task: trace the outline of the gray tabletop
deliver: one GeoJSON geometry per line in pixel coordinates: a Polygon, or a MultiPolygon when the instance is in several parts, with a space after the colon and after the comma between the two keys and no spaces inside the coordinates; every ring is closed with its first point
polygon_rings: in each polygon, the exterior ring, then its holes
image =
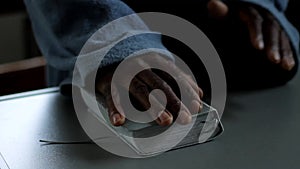
{"type": "Polygon", "coordinates": [[[59,168],[73,169],[78,168],[103,168],[107,169],[114,168],[130,169],[157,168],[164,168],[231,169],[300,169],[300,134],[300,75],[286,86],[264,90],[230,93],[228,98],[227,105],[223,118],[225,133],[219,138],[212,142],[165,153],[159,156],[143,159],[131,159],[119,157],[111,154],[92,144],[78,145],[43,145],[39,144],[39,139],[62,140],[86,140],[87,137],[81,128],[72,107],[71,100],[60,95],[56,89],[51,89],[6,97],[0,97],[0,168],[22,169],[59,168]]]}

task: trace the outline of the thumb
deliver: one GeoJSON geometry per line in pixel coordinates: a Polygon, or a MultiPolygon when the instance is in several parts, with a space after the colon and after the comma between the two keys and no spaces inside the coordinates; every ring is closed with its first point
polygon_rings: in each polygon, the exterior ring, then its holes
{"type": "Polygon", "coordinates": [[[220,0],[209,0],[207,4],[208,13],[213,17],[217,19],[221,19],[227,16],[228,15],[228,11],[229,11],[228,7],[225,3],[220,0]]]}

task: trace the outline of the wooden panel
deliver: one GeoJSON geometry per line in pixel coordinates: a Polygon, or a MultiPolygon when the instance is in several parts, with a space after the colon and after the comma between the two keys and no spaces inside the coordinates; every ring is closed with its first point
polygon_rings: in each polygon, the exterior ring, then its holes
{"type": "Polygon", "coordinates": [[[45,72],[45,67],[46,63],[45,59],[41,57],[36,57],[38,58],[34,58],[26,60],[0,65],[0,95],[4,95],[16,93],[33,90],[44,88],[46,87],[45,72]]]}

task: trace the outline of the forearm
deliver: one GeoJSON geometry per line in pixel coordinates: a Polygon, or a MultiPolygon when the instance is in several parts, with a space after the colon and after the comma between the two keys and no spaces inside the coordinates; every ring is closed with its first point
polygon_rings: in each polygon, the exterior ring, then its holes
{"type": "MultiPolygon", "coordinates": [[[[135,13],[125,4],[119,0],[84,0],[63,0],[59,1],[47,0],[24,0],[31,20],[36,39],[43,55],[47,58],[48,63],[52,69],[57,69],[56,74],[60,71],[70,71],[69,75],[71,77],[77,57],[87,40],[98,30],[108,23],[121,17],[135,13]]],[[[137,37],[133,37],[128,39],[123,39],[122,43],[116,45],[115,49],[109,52],[99,67],[101,67],[119,62],[130,54],[142,49],[149,48],[164,48],[161,42],[160,35],[142,35],[137,37]]],[[[138,26],[124,23],[121,28],[120,34],[113,30],[107,33],[96,42],[103,41],[102,45],[96,43],[92,45],[98,45],[96,49],[99,50],[103,47],[122,39],[123,33],[130,33],[131,31],[142,30],[149,32],[146,25],[137,18],[138,22],[138,26]]],[[[60,82],[54,82],[55,85],[60,82]]],[[[55,75],[51,74],[53,78],[55,75]]]]}

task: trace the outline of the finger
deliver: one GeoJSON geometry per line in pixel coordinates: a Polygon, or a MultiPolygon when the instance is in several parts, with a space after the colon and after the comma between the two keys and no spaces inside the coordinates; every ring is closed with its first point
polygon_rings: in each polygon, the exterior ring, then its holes
{"type": "Polygon", "coordinates": [[[202,97],[203,99],[203,91],[197,84],[193,78],[182,71],[172,62],[171,61],[167,61],[167,65],[166,66],[170,68],[170,70],[174,72],[180,77],[184,77],[183,81],[184,80],[186,80],[191,87],[191,88],[195,90],[195,91],[201,99],[202,97]]]}
{"type": "Polygon", "coordinates": [[[120,103],[120,99],[116,86],[111,82],[112,80],[112,72],[110,73],[108,73],[97,80],[96,85],[96,91],[100,93],[104,98],[105,105],[107,109],[109,118],[110,118],[111,124],[115,126],[120,126],[124,124],[125,122],[125,116],[120,103]],[[115,104],[117,104],[118,107],[121,112],[118,111],[115,104]],[[118,103],[114,103],[113,98],[114,97],[117,102],[118,103]]]}
{"type": "MultiPolygon", "coordinates": [[[[179,112],[179,117],[178,115],[179,121],[179,122],[183,124],[187,124],[191,122],[192,118],[190,111],[186,108],[186,106],[182,104],[182,103],[178,98],[169,85],[157,75],[151,71],[149,70],[144,70],[139,76],[138,74],[138,78],[139,78],[152,89],[161,89],[165,94],[167,98],[167,109],[172,113],[177,113],[179,112]],[[182,111],[180,112],[178,111],[182,108],[182,111]]],[[[158,100],[159,100],[163,99],[158,97],[160,96],[156,96],[158,100]]]]}
{"type": "MultiPolygon", "coordinates": [[[[203,107],[201,100],[201,99],[203,96],[203,92],[202,90],[197,84],[193,78],[185,73],[176,66],[173,62],[162,57],[158,55],[155,55],[154,58],[155,62],[159,63],[160,64],[169,72],[174,72],[177,76],[178,77],[174,77],[176,81],[181,82],[181,83],[186,90],[185,92],[186,92],[191,96],[191,100],[190,107],[189,106],[190,111],[194,113],[198,113],[203,107]]],[[[164,72],[161,73],[166,75],[165,76],[164,78],[168,76],[169,75],[164,72]]]]}
{"type": "MultiPolygon", "coordinates": [[[[203,90],[199,87],[194,79],[190,76],[185,73],[172,62],[174,61],[168,60],[159,55],[154,55],[152,59],[155,63],[159,64],[163,67],[169,72],[173,72],[179,76],[185,77],[188,82],[189,82],[192,87],[200,97],[201,98],[203,98],[203,90]]],[[[166,73],[162,71],[161,73],[164,74],[166,74],[166,73]]],[[[169,75],[166,75],[166,76],[167,77],[169,75]]]]}
{"type": "Polygon", "coordinates": [[[109,72],[105,74],[105,76],[98,77],[98,79],[96,81],[96,91],[100,93],[101,94],[106,96],[106,95],[110,94],[111,90],[111,86],[112,76],[113,73],[111,72],[109,72]]]}
{"type": "Polygon", "coordinates": [[[207,4],[207,8],[210,15],[215,18],[217,19],[221,19],[227,16],[228,14],[228,10],[229,12],[228,6],[226,4],[219,0],[210,0],[207,4]]]}
{"type": "MultiPolygon", "coordinates": [[[[193,88],[200,98],[200,99],[203,98],[203,91],[192,78],[192,77],[186,74],[179,70],[180,76],[181,76],[185,77],[187,82],[191,84],[189,85],[193,88]]],[[[171,87],[172,85],[172,88],[177,85],[176,81],[167,73],[163,71],[157,71],[154,69],[155,70],[151,70],[154,72],[167,82],[171,87]]],[[[173,64],[174,66],[174,63],[170,63],[168,64],[173,64]]]]}
{"type": "Polygon", "coordinates": [[[264,42],[263,31],[262,26],[263,22],[263,18],[262,17],[257,10],[252,7],[244,7],[246,8],[242,8],[239,12],[239,16],[241,20],[247,27],[249,32],[251,44],[253,45],[253,47],[259,50],[263,50],[265,45],[264,42]]]}
{"type": "Polygon", "coordinates": [[[277,64],[281,62],[280,49],[279,47],[280,43],[280,35],[281,29],[279,24],[276,20],[270,13],[266,14],[266,25],[264,29],[265,35],[266,50],[268,58],[272,62],[277,64]]]}
{"type": "Polygon", "coordinates": [[[281,64],[282,68],[289,71],[293,69],[295,65],[295,60],[294,60],[292,48],[291,48],[289,39],[284,30],[281,30],[280,40],[281,48],[281,52],[282,60],[281,64]]]}
{"type": "Polygon", "coordinates": [[[113,89],[111,90],[114,92],[110,93],[105,93],[105,100],[108,111],[108,113],[111,123],[115,126],[120,126],[124,124],[125,122],[125,117],[124,112],[121,107],[120,103],[120,99],[118,94],[117,89],[114,84],[113,86],[112,84],[113,89]],[[113,98],[114,97],[117,102],[118,103],[114,103],[113,98]],[[117,104],[119,111],[118,110],[115,104],[117,104]]]}
{"type": "Polygon", "coordinates": [[[195,92],[199,94],[201,100],[202,97],[203,99],[204,94],[203,91],[192,78],[188,75],[184,73],[182,73],[182,76],[186,77],[187,80],[192,87],[195,91],[195,92]]]}
{"type": "MultiPolygon", "coordinates": [[[[180,84],[181,84],[185,85],[182,87],[186,90],[181,92],[189,93],[187,94],[192,98],[190,104],[188,108],[189,108],[191,113],[197,113],[200,111],[201,111],[203,105],[202,104],[200,97],[202,97],[203,93],[201,89],[197,86],[193,87],[190,81],[194,82],[191,77],[186,77],[188,75],[185,74],[183,74],[182,78],[180,79],[177,78],[175,82],[174,82],[175,84],[171,84],[171,86],[174,86],[176,83],[176,81],[179,82],[180,80],[180,84]],[[191,79],[188,79],[189,78],[191,79]]],[[[155,73],[163,79],[168,79],[165,81],[173,81],[170,76],[165,72],[161,71],[155,73]]]]}
{"type": "Polygon", "coordinates": [[[200,99],[199,92],[200,91],[195,90],[189,82],[185,76],[179,76],[177,79],[178,82],[183,85],[186,93],[191,99],[189,106],[190,111],[194,114],[200,112],[202,108],[202,103],[200,99]]]}
{"type": "MultiPolygon", "coordinates": [[[[132,84],[129,89],[131,91],[129,91],[142,106],[145,110],[149,109],[151,105],[148,99],[148,95],[152,103],[154,103],[152,109],[156,112],[151,112],[150,115],[155,116],[158,112],[158,111],[166,109],[159,103],[159,102],[157,99],[150,95],[149,94],[148,88],[147,85],[138,79],[136,78],[134,78],[131,83],[132,84]]],[[[173,118],[172,114],[167,111],[163,111],[156,120],[157,123],[162,126],[166,126],[170,125],[173,121],[173,118]]]]}

